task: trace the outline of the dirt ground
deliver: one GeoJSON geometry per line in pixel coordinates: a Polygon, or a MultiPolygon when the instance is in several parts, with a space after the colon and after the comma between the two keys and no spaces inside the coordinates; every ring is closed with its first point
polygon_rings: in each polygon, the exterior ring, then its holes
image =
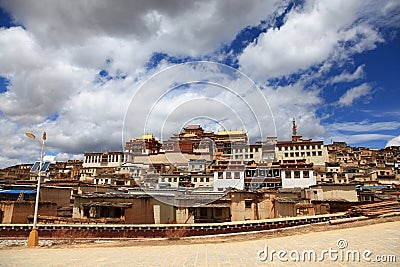
{"type": "Polygon", "coordinates": [[[49,248],[59,248],[66,247],[70,248],[87,247],[114,247],[137,246],[159,246],[176,245],[199,244],[215,243],[234,242],[240,242],[254,240],[267,239],[287,236],[304,234],[312,232],[319,232],[340,229],[357,227],[387,222],[400,221],[400,216],[395,217],[377,218],[334,225],[330,225],[329,223],[309,225],[280,229],[272,230],[264,232],[252,233],[245,233],[229,235],[194,237],[196,238],[190,237],[187,238],[183,237],[178,237],[166,239],[144,239],[146,238],[139,239],[117,240],[64,240],[58,243],[48,247],[49,248]]]}

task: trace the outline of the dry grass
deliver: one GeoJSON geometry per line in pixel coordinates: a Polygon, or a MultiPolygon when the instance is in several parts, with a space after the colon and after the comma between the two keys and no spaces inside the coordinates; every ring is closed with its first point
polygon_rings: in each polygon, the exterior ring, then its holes
{"type": "Polygon", "coordinates": [[[165,232],[165,237],[169,240],[178,240],[186,236],[188,231],[189,230],[185,227],[184,227],[176,229],[170,228],[165,232]]]}

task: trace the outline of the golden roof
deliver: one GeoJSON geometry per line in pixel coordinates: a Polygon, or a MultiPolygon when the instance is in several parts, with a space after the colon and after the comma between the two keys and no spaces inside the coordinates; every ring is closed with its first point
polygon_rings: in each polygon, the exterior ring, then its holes
{"type": "Polygon", "coordinates": [[[187,133],[183,134],[183,137],[196,137],[197,135],[193,133],[187,133]]]}
{"type": "Polygon", "coordinates": [[[141,138],[142,139],[152,139],[155,137],[151,134],[143,134],[141,138]]]}
{"type": "Polygon", "coordinates": [[[217,135],[229,135],[240,134],[244,134],[246,133],[242,130],[231,130],[227,131],[229,130],[219,131],[218,129],[217,135]]]}

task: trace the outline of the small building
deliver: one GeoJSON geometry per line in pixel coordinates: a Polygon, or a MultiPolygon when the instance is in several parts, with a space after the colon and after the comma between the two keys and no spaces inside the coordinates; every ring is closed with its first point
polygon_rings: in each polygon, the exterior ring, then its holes
{"type": "Polygon", "coordinates": [[[280,169],[279,165],[254,164],[245,166],[245,189],[251,191],[259,189],[277,189],[282,187],[282,183],[281,178],[280,169]]]}
{"type": "Polygon", "coordinates": [[[121,152],[105,152],[103,153],[99,152],[97,153],[85,153],[80,176],[80,180],[85,181],[92,181],[94,177],[95,177],[103,173],[114,173],[116,168],[120,168],[123,164],[127,162],[128,158],[128,155],[121,152]]]}
{"type": "Polygon", "coordinates": [[[286,160],[281,164],[281,168],[282,188],[307,188],[311,186],[316,185],[316,176],[314,175],[313,164],[306,163],[305,159],[301,160],[286,160]]]}
{"type": "Polygon", "coordinates": [[[292,140],[288,141],[278,141],[275,147],[275,151],[276,159],[281,162],[288,160],[292,160],[305,159],[307,163],[313,164],[314,168],[325,168],[325,163],[329,161],[328,151],[326,147],[323,143],[323,141],[313,141],[310,139],[303,139],[302,136],[297,135],[297,128],[295,120],[293,118],[293,129],[292,140]]]}
{"type": "Polygon", "coordinates": [[[191,187],[195,188],[202,187],[212,187],[214,178],[213,174],[200,174],[194,173],[186,174],[182,174],[178,173],[180,174],[164,174],[159,176],[158,183],[159,186],[165,184],[172,188],[185,187],[191,187]]]}
{"type": "Polygon", "coordinates": [[[231,215],[232,213],[231,221],[241,221],[252,220],[269,219],[275,217],[275,213],[274,200],[277,194],[273,191],[255,192],[240,191],[238,190],[231,190],[225,198],[230,200],[231,204],[231,215]]]}
{"type": "MultiPolygon", "coordinates": [[[[3,224],[24,224],[29,223],[34,214],[35,205],[35,201],[0,201],[0,222],[3,224]]],[[[57,216],[57,204],[49,202],[40,202],[38,208],[38,219],[42,216],[57,216]]]]}
{"type": "Polygon", "coordinates": [[[160,141],[155,138],[152,134],[143,134],[141,138],[133,139],[125,143],[125,153],[131,154],[134,155],[144,155],[157,154],[160,152],[162,145],[160,141]]]}
{"type": "Polygon", "coordinates": [[[214,167],[214,191],[222,192],[229,188],[234,188],[240,190],[244,190],[244,174],[245,166],[241,162],[231,161],[221,161],[216,165],[214,167]]]}
{"type": "Polygon", "coordinates": [[[354,202],[358,201],[356,186],[355,184],[333,184],[329,185],[317,185],[310,187],[310,189],[303,189],[304,194],[304,198],[314,200],[340,200],[354,202]]]}
{"type": "Polygon", "coordinates": [[[101,219],[105,220],[109,219],[115,222],[130,224],[154,224],[153,202],[154,202],[152,197],[146,194],[136,195],[120,193],[106,193],[102,194],[94,193],[93,194],[75,195],[75,199],[73,209],[73,218],[82,219],[101,219]]]}
{"type": "MultiPolygon", "coordinates": [[[[29,218],[33,217],[34,213],[35,202],[36,194],[36,190],[24,189],[7,189],[5,190],[0,190],[0,222],[5,224],[8,223],[19,223],[23,224],[29,222],[29,218]]],[[[38,216],[57,216],[57,203],[48,201],[43,201],[43,196],[39,204],[38,216]]]]}

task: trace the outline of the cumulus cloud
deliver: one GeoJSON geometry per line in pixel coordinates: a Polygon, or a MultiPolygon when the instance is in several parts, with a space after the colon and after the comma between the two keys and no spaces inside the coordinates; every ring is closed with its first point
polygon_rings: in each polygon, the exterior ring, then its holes
{"type": "Polygon", "coordinates": [[[20,122],[41,122],[52,114],[58,112],[70,95],[71,95],[80,87],[84,85],[81,82],[87,79],[90,74],[86,69],[80,69],[63,60],[59,55],[53,52],[42,49],[34,36],[21,27],[14,27],[7,29],[0,29],[0,44],[2,48],[0,55],[2,59],[0,65],[0,75],[8,78],[10,82],[6,92],[0,95],[0,110],[12,120],[20,122]]]}
{"type": "Polygon", "coordinates": [[[385,147],[396,146],[400,146],[400,135],[398,136],[393,138],[388,141],[385,147]]]}
{"type": "MultiPolygon", "coordinates": [[[[231,41],[240,30],[249,25],[257,24],[275,10],[275,3],[271,1],[252,0],[245,3],[241,1],[168,1],[122,1],[118,2],[100,1],[59,2],[49,1],[11,1],[5,0],[1,2],[1,8],[9,12],[17,26],[0,29],[0,76],[7,78],[9,84],[5,93],[0,94],[0,116],[3,128],[8,129],[0,142],[0,150],[4,156],[0,164],[4,166],[37,158],[35,143],[24,138],[24,131],[42,132],[45,128],[48,134],[47,150],[51,153],[63,152],[70,154],[106,150],[121,150],[121,137],[124,115],[129,102],[136,90],[152,72],[146,69],[146,64],[154,52],[180,57],[198,56],[213,52],[225,43],[231,41]],[[106,72],[105,77],[99,76],[101,69],[106,72]],[[30,152],[20,153],[28,148],[30,152]]],[[[168,64],[160,64],[159,68],[166,67],[168,64]]]]}
{"type": "Polygon", "coordinates": [[[360,85],[352,88],[346,91],[340,98],[338,102],[340,106],[350,106],[356,100],[371,93],[372,92],[372,88],[368,83],[364,83],[360,85]]]}
{"type": "MultiPolygon", "coordinates": [[[[81,158],[84,152],[122,150],[122,133],[125,113],[133,97],[146,80],[158,71],[170,67],[174,63],[163,60],[150,70],[146,65],[155,53],[165,53],[169,56],[181,59],[200,58],[225,58],[219,51],[221,47],[232,42],[240,31],[249,26],[254,27],[271,18],[272,14],[287,7],[290,1],[219,1],[215,0],[199,1],[124,1],[112,2],[104,0],[94,1],[66,1],[2,0],[0,6],[12,15],[16,26],[0,29],[0,76],[6,78],[9,83],[6,92],[0,93],[0,167],[37,160],[41,149],[36,142],[23,136],[26,131],[32,131],[38,134],[46,130],[49,136],[46,145],[48,154],[61,158],[81,158]]],[[[324,104],[320,88],[309,88],[306,84],[299,82],[276,86],[264,82],[269,78],[287,75],[319,65],[324,65],[327,72],[335,60],[344,59],[350,55],[372,49],[382,40],[374,25],[365,19],[365,8],[371,12],[378,4],[355,1],[305,1],[304,6],[294,8],[285,16],[282,27],[269,29],[258,37],[256,41],[245,49],[238,59],[242,70],[256,81],[270,105],[259,104],[261,96],[250,92],[239,80],[224,81],[226,86],[239,88],[239,94],[257,114],[264,114],[260,121],[268,119],[267,115],[271,109],[277,127],[276,132],[281,139],[290,138],[292,117],[296,117],[299,127],[299,133],[312,139],[324,136],[325,130],[317,113],[317,108],[324,104]]],[[[216,130],[218,126],[235,129],[247,124],[249,132],[254,130],[249,122],[252,114],[246,107],[245,102],[236,100],[233,93],[213,88],[209,90],[194,87],[181,95],[173,95],[155,108],[151,118],[154,125],[159,126],[169,121],[164,133],[165,137],[179,130],[185,122],[190,122],[189,114],[198,108],[198,113],[191,115],[202,117],[205,113],[217,121],[203,120],[209,129],[216,130]]],[[[144,100],[136,105],[138,113],[132,114],[132,126],[139,125],[148,101],[153,104],[155,95],[144,93],[144,100]]],[[[349,81],[363,75],[362,65],[353,73],[344,72],[337,80],[349,81]]],[[[396,5],[388,0],[384,8],[377,9],[382,15],[394,17],[396,5]]],[[[344,98],[344,104],[350,103],[367,92],[360,91],[344,98]]],[[[177,76],[175,83],[188,79],[196,79],[189,71],[177,76]]],[[[127,134],[127,139],[142,134],[143,129],[132,128],[127,134]]],[[[169,76],[153,84],[155,88],[167,84],[169,76]]],[[[263,123],[264,133],[274,134],[269,123],[263,123]]],[[[217,73],[219,68],[207,71],[217,73]]]]}
{"type": "Polygon", "coordinates": [[[94,38],[101,36],[114,39],[135,40],[142,44],[140,51],[161,51],[174,54],[189,55],[200,55],[212,51],[222,43],[230,41],[243,28],[249,25],[257,24],[275,10],[276,5],[275,1],[250,0],[245,2],[239,1],[217,1],[213,0],[203,1],[193,1],[175,0],[166,2],[157,0],[145,1],[123,1],[111,2],[104,0],[98,0],[94,5],[91,1],[85,0],[76,2],[64,1],[56,3],[50,0],[43,1],[39,4],[33,0],[23,1],[5,0],[2,5],[12,13],[16,21],[21,23],[48,45],[60,46],[71,45],[82,45],[94,38]]]}
{"type": "Polygon", "coordinates": [[[209,127],[216,127],[228,129],[242,129],[247,131],[250,137],[260,141],[267,135],[275,135],[273,120],[268,104],[262,91],[258,90],[251,80],[234,69],[221,64],[206,62],[193,63],[180,65],[168,68],[149,79],[136,93],[130,104],[124,123],[124,137],[129,138],[131,134],[139,135],[150,132],[166,141],[172,133],[180,130],[185,124],[193,121],[193,119],[198,118],[208,122],[209,127]]]}
{"type": "Polygon", "coordinates": [[[265,79],[265,77],[278,77],[285,76],[305,70],[311,67],[320,65],[327,60],[338,60],[346,55],[353,53],[359,53],[373,48],[382,40],[377,32],[367,24],[356,24],[357,20],[364,14],[360,11],[364,6],[362,1],[307,1],[303,9],[291,11],[287,16],[284,25],[279,28],[270,29],[265,33],[261,34],[256,41],[244,49],[243,53],[239,57],[239,63],[242,69],[258,79],[265,79]],[[348,45],[349,42],[356,45],[348,45]]]}

